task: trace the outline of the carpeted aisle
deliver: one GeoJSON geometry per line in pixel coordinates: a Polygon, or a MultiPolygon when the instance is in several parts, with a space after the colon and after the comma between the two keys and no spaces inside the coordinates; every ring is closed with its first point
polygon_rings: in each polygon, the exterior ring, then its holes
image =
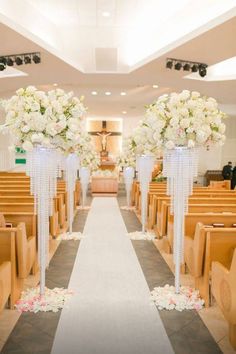
{"type": "Polygon", "coordinates": [[[126,235],[127,231],[115,198],[94,198],[84,229],[85,236],[80,245],[69,285],[76,293],[68,304],[67,308],[63,309],[57,330],[53,346],[52,353],[58,354],[67,352],[71,354],[155,354],[161,353],[173,354],[172,348],[156,308],[150,301],[150,292],[130,240],[126,235]]]}

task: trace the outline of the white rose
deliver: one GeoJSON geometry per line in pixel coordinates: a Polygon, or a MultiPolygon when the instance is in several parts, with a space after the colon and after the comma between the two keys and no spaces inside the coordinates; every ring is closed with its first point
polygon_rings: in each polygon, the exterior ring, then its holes
{"type": "Polygon", "coordinates": [[[189,119],[185,118],[184,117],[181,121],[180,119],[180,127],[184,129],[188,128],[190,124],[190,123],[189,119]]]}
{"type": "Polygon", "coordinates": [[[190,91],[186,90],[184,90],[179,94],[179,98],[182,100],[187,100],[190,96],[190,91]]]}
{"type": "Polygon", "coordinates": [[[173,149],[175,146],[174,142],[170,140],[169,141],[165,143],[165,147],[168,149],[173,149]]]}
{"type": "Polygon", "coordinates": [[[28,133],[30,131],[30,127],[27,125],[26,125],[22,127],[21,130],[23,133],[28,133]]]}
{"type": "Polygon", "coordinates": [[[33,149],[33,145],[30,141],[26,141],[22,144],[22,148],[26,151],[31,151],[33,149]]]}
{"type": "Polygon", "coordinates": [[[32,133],[31,139],[32,143],[42,143],[44,136],[42,133],[34,133],[33,135],[32,133]]]}

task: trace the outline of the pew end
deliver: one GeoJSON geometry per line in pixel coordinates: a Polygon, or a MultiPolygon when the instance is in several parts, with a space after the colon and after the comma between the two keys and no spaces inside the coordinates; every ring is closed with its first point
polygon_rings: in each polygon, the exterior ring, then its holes
{"type": "Polygon", "coordinates": [[[231,265],[229,269],[217,261],[212,263],[212,293],[224,316],[228,322],[229,326],[229,338],[230,342],[234,349],[236,349],[236,299],[235,295],[236,291],[236,276],[235,278],[236,270],[236,250],[235,248],[231,265]]]}

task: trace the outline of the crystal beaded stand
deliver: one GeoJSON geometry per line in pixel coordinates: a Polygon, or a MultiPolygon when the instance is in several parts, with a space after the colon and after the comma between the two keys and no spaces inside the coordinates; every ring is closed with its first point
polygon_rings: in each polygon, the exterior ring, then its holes
{"type": "Polygon", "coordinates": [[[152,178],[152,172],[154,164],[154,156],[142,155],[137,158],[137,162],[136,166],[138,171],[138,179],[140,183],[141,197],[141,216],[142,228],[142,232],[145,233],[146,220],[147,214],[147,196],[149,189],[149,183],[151,182],[152,178]]]}
{"type": "Polygon", "coordinates": [[[68,197],[68,209],[69,229],[69,233],[72,234],[72,228],[74,213],[74,197],[75,185],[77,177],[77,171],[79,168],[79,158],[75,153],[71,153],[66,157],[65,162],[65,177],[67,189],[68,197]]]}
{"type": "Polygon", "coordinates": [[[123,172],[123,176],[124,178],[126,191],[127,203],[127,207],[130,208],[131,206],[130,198],[131,194],[132,187],[134,176],[134,168],[132,167],[125,167],[123,172]]]}
{"type": "Polygon", "coordinates": [[[171,196],[171,213],[174,214],[174,248],[175,278],[175,289],[176,293],[180,293],[180,267],[184,260],[183,250],[184,248],[184,216],[188,211],[188,197],[192,194],[193,184],[193,178],[197,176],[198,156],[198,149],[190,149],[186,147],[177,147],[172,150],[165,150],[163,158],[163,174],[167,179],[167,194],[171,196]]]}
{"type": "Polygon", "coordinates": [[[81,167],[79,171],[81,185],[82,191],[82,207],[85,207],[86,202],[86,198],[87,194],[88,186],[90,178],[90,169],[87,167],[81,167]]]}
{"type": "Polygon", "coordinates": [[[60,155],[56,150],[38,146],[33,148],[33,150],[27,153],[26,173],[30,177],[31,187],[31,192],[34,196],[35,214],[37,214],[38,245],[38,256],[40,268],[40,294],[43,295],[45,290],[45,271],[48,264],[49,244],[49,218],[52,214],[53,210],[53,199],[56,195],[57,187],[57,179],[60,175],[59,165],[60,155]]]}

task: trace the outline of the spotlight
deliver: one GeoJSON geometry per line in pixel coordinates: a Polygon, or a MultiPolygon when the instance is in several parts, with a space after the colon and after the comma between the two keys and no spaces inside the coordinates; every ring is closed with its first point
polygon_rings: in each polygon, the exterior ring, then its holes
{"type": "Polygon", "coordinates": [[[200,64],[199,67],[199,74],[201,77],[205,77],[207,74],[207,66],[203,64],[200,64]]]}
{"type": "Polygon", "coordinates": [[[13,66],[14,64],[14,62],[12,58],[8,57],[6,60],[6,64],[9,66],[13,66]]]}
{"type": "Polygon", "coordinates": [[[40,58],[39,54],[34,54],[33,56],[33,60],[35,64],[37,64],[41,62],[41,58],[40,58]]]}
{"type": "Polygon", "coordinates": [[[23,61],[21,57],[19,56],[18,55],[15,59],[15,63],[18,65],[22,65],[23,63],[23,61]]]}
{"type": "Polygon", "coordinates": [[[180,62],[176,62],[175,67],[174,65],[175,70],[180,70],[182,68],[182,64],[180,62]]]}
{"type": "Polygon", "coordinates": [[[31,62],[31,57],[29,55],[25,55],[27,56],[24,56],[24,63],[26,64],[30,64],[31,62]]]}
{"type": "Polygon", "coordinates": [[[190,71],[190,64],[189,63],[185,63],[183,67],[183,70],[186,71],[190,71]]]}
{"type": "Polygon", "coordinates": [[[198,70],[198,65],[194,64],[193,66],[192,64],[191,71],[193,72],[197,72],[198,70]]]}
{"type": "Polygon", "coordinates": [[[171,69],[172,69],[173,65],[173,61],[169,60],[167,60],[166,64],[166,68],[171,69]]]}
{"type": "Polygon", "coordinates": [[[1,59],[0,57],[0,71],[2,71],[6,69],[6,59],[2,57],[1,59]]]}

